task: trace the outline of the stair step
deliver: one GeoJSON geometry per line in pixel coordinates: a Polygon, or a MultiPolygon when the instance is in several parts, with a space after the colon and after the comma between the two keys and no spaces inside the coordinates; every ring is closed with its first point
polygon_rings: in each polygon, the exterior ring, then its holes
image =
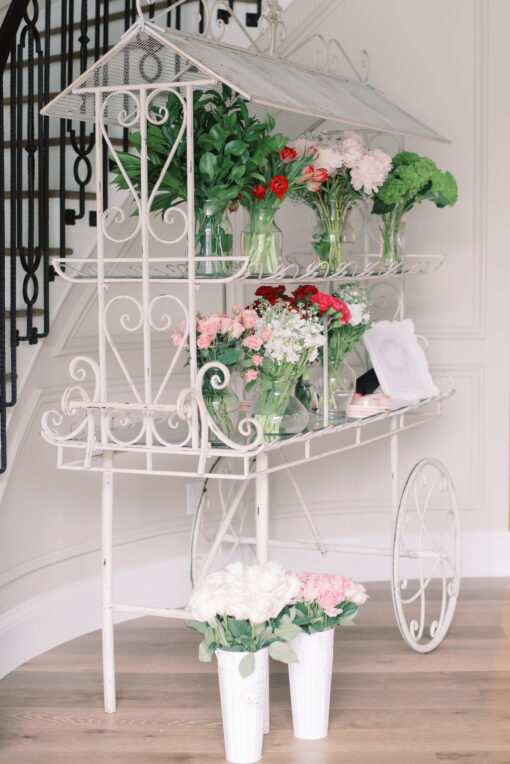
{"type": "MultiPolygon", "coordinates": [[[[49,138],[47,146],[51,147],[58,147],[61,145],[61,141],[60,137],[49,138]]],[[[119,147],[123,147],[123,139],[110,137],[110,139],[113,145],[119,147]]],[[[3,144],[3,148],[6,150],[12,148],[13,142],[9,141],[4,141],[3,144]]],[[[65,140],[65,145],[71,145],[71,139],[68,135],[65,140]]],[[[22,149],[29,143],[25,138],[22,142],[22,149]]],[[[19,142],[14,141],[14,145],[17,146],[19,142]]]]}
{"type": "MultiPolygon", "coordinates": [[[[79,191],[65,191],[65,198],[69,200],[80,200],[80,195],[79,191]]],[[[46,194],[48,198],[60,198],[60,191],[55,189],[56,190],[49,190],[46,194]]],[[[93,192],[85,192],[85,201],[96,201],[96,194],[93,192]]],[[[23,191],[20,193],[15,193],[15,197],[25,199],[31,198],[28,191],[23,191]]],[[[12,199],[12,192],[7,191],[3,197],[7,200],[12,199]]],[[[33,196],[36,200],[39,196],[39,192],[35,190],[33,196]]]]}
{"type": "MultiPolygon", "coordinates": [[[[59,248],[49,248],[48,251],[49,256],[56,257],[60,256],[61,252],[59,248]]],[[[64,255],[69,256],[73,254],[73,250],[69,248],[64,249],[64,255]]],[[[4,250],[5,257],[10,257],[12,251],[9,247],[4,250]]],[[[20,249],[15,249],[15,255],[20,257],[20,249]]]]}
{"type": "MultiPolygon", "coordinates": [[[[15,311],[16,318],[20,318],[27,317],[28,313],[27,309],[20,309],[15,311]]],[[[44,316],[44,310],[39,308],[34,308],[32,311],[32,317],[44,316]]],[[[11,318],[11,311],[5,311],[5,318],[10,321],[11,318]]]]}

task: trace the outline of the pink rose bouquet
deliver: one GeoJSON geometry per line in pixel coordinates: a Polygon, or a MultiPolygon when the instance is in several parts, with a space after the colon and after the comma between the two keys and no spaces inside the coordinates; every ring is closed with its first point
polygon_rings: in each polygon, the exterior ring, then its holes
{"type": "Polygon", "coordinates": [[[289,609],[295,608],[293,622],[300,626],[304,632],[310,634],[330,629],[338,625],[351,625],[360,605],[364,604],[368,598],[365,588],[360,584],[339,575],[323,574],[317,574],[309,572],[295,573],[301,583],[301,588],[289,609]]]}

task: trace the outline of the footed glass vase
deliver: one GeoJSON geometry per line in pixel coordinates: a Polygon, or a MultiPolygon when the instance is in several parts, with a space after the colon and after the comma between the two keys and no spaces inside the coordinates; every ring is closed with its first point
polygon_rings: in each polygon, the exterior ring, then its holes
{"type": "Polygon", "coordinates": [[[349,222],[351,207],[338,204],[336,200],[320,205],[318,215],[318,221],[312,233],[312,245],[320,261],[328,264],[330,272],[337,271],[343,263],[344,245],[351,244],[355,241],[354,231],[349,222]]]}
{"type": "MultiPolygon", "coordinates": [[[[239,420],[240,414],[240,404],[239,399],[228,383],[223,389],[215,389],[212,384],[212,377],[216,375],[221,378],[221,371],[213,369],[206,374],[203,381],[202,390],[203,399],[207,410],[214,423],[223,434],[232,439],[235,434],[239,420]]],[[[219,437],[209,428],[209,439],[211,443],[218,444],[222,443],[219,437]]]]}
{"type": "Polygon", "coordinates": [[[233,235],[232,226],[225,207],[212,200],[207,200],[201,204],[197,202],[196,209],[196,258],[207,257],[212,259],[205,261],[197,260],[196,267],[196,275],[202,277],[223,278],[233,274],[233,261],[215,260],[220,257],[232,257],[233,251],[233,235]]]}
{"type": "Polygon", "coordinates": [[[249,211],[249,220],[248,229],[243,231],[241,235],[241,255],[249,257],[248,273],[254,275],[261,276],[273,274],[282,261],[283,243],[283,233],[274,220],[276,209],[272,207],[256,206],[249,211]]]}
{"type": "Polygon", "coordinates": [[[309,413],[295,395],[296,380],[274,380],[271,389],[262,389],[260,394],[253,404],[252,411],[253,417],[261,423],[264,435],[264,439],[268,441],[302,432],[308,425],[309,413]]]}
{"type": "Polygon", "coordinates": [[[401,263],[403,254],[404,244],[405,230],[407,215],[402,215],[401,211],[393,210],[394,211],[381,216],[380,229],[380,253],[382,261],[385,265],[390,266],[401,263]]]}
{"type": "Polygon", "coordinates": [[[314,380],[318,406],[316,418],[317,427],[337,424],[345,419],[345,411],[355,391],[356,383],[356,375],[353,369],[345,361],[343,357],[339,358],[333,357],[328,358],[328,365],[327,382],[328,400],[326,401],[323,364],[318,365],[314,380]]]}

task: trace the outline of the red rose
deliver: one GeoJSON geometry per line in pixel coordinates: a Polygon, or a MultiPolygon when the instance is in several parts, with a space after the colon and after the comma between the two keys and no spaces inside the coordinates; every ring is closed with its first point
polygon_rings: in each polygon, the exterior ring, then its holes
{"type": "Polygon", "coordinates": [[[319,168],[314,172],[313,179],[314,181],[321,182],[321,183],[327,181],[328,177],[328,173],[326,169],[324,168],[319,168]]]}
{"type": "Polygon", "coordinates": [[[289,186],[288,181],[286,177],[281,175],[277,175],[272,178],[269,185],[269,190],[273,192],[277,197],[277,198],[281,200],[287,191],[289,186]]]}
{"type": "Polygon", "coordinates": [[[303,285],[294,290],[292,294],[297,301],[306,301],[306,296],[317,294],[318,290],[316,286],[310,285],[303,285]]]}
{"type": "Polygon", "coordinates": [[[260,200],[266,196],[267,192],[266,188],[260,184],[258,184],[253,187],[252,193],[255,198],[260,200]]]}
{"type": "Polygon", "coordinates": [[[239,210],[239,202],[235,201],[230,207],[229,205],[229,212],[233,213],[239,210]]]}
{"type": "Polygon", "coordinates": [[[297,158],[297,151],[293,148],[289,147],[285,147],[282,151],[279,152],[279,156],[282,161],[286,163],[293,161],[297,158]]]}
{"type": "Polygon", "coordinates": [[[262,298],[270,300],[279,298],[285,294],[285,285],[279,285],[275,287],[271,286],[261,286],[256,290],[255,295],[262,298]]]}

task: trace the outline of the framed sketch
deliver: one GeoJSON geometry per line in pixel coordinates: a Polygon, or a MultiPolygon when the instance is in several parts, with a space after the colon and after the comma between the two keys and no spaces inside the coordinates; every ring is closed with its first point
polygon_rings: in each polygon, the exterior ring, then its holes
{"type": "Polygon", "coordinates": [[[371,359],[375,371],[384,394],[390,395],[392,399],[410,402],[422,399],[440,393],[432,379],[425,354],[418,342],[412,320],[407,319],[402,321],[383,321],[375,323],[371,328],[364,333],[363,340],[371,359]]]}

